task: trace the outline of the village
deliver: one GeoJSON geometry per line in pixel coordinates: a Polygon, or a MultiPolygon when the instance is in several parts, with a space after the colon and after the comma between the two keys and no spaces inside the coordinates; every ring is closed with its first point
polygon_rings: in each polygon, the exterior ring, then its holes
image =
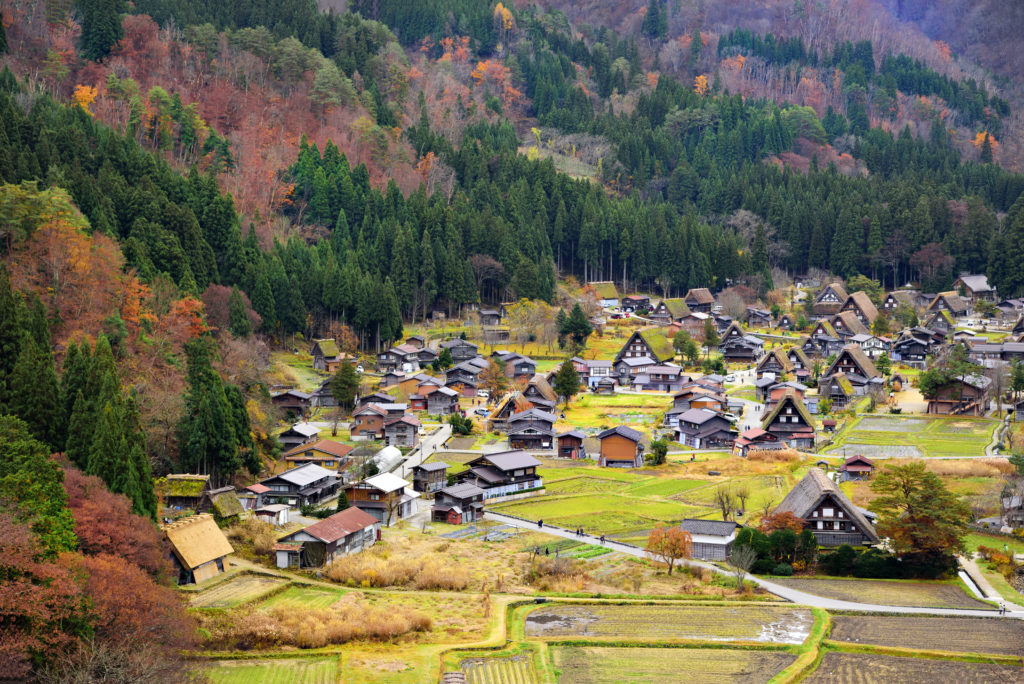
{"type": "MultiPolygon", "coordinates": [[[[563,673],[593,649],[556,648],[559,639],[577,635],[576,620],[621,623],[644,618],[587,613],[547,618],[520,605],[524,596],[701,597],[767,606],[784,599],[809,608],[766,622],[798,633],[789,650],[806,650],[804,628],[817,633],[825,610],[870,605],[878,612],[958,615],[952,621],[1024,613],[1023,541],[1024,505],[1006,458],[1024,413],[1016,367],[1024,353],[1024,301],[999,301],[983,276],[962,276],[955,291],[932,294],[906,290],[885,293],[847,292],[842,282],[795,281],[787,308],[750,306],[733,318],[709,289],[694,289],[678,300],[618,293],[613,283],[590,283],[577,291],[587,310],[581,344],[546,347],[517,326],[524,302],[466,312],[464,320],[431,320],[374,357],[361,357],[332,339],[316,339],[277,361],[297,383],[276,387],[272,395],[284,421],[278,470],[245,487],[213,486],[208,476],[183,473],[158,480],[164,526],[179,572],[179,583],[200,615],[350,602],[409,607],[477,603],[455,628],[406,634],[426,660],[441,658],[442,666],[406,661],[396,648],[347,645],[340,658],[355,658],[360,681],[411,681],[443,674],[445,682],[501,681],[503,675],[544,682],[551,667],[563,673]],[[965,552],[947,579],[905,579],[886,571],[871,484],[888,465],[923,462],[971,511],[965,552]],[[359,384],[349,406],[340,406],[336,378],[345,365],[359,384]],[[498,655],[477,653],[504,629],[519,633],[498,655]],[[654,545],[654,535],[686,538],[679,553],[654,545]],[[404,577],[390,577],[386,567],[413,564],[404,577]],[[680,584],[664,566],[679,565],[680,584]]],[[[809,673],[804,656],[767,662],[737,650],[728,663],[745,663],[758,678],[809,673]]],[[[210,670],[231,681],[262,661],[236,658],[210,670]]],[[[952,650],[989,653],[1020,650],[1017,642],[952,650]]],[[[297,662],[319,667],[335,658],[313,650],[297,662]]],[[[662,634],[667,639],[717,640],[699,631],[662,634]]],[[[880,646],[907,647],[898,640],[867,640],[880,646]]]]}

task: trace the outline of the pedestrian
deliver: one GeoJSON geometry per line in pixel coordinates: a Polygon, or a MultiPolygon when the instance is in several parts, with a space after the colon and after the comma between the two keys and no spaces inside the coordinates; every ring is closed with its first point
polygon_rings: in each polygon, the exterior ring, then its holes
{"type": "Polygon", "coordinates": [[[545,547],[545,556],[549,556],[549,548],[547,547],[545,547]]]}
{"type": "Polygon", "coordinates": [[[538,519],[537,524],[537,525],[539,529],[543,527],[543,523],[542,519],[538,519]]]}
{"type": "Polygon", "coordinates": [[[600,544],[603,545],[604,545],[605,541],[605,536],[603,533],[600,538],[600,544]]]}
{"type": "Polygon", "coordinates": [[[1006,615],[1005,614],[1006,610],[1006,606],[1005,601],[1000,600],[999,605],[999,612],[1000,616],[1006,615]]]}

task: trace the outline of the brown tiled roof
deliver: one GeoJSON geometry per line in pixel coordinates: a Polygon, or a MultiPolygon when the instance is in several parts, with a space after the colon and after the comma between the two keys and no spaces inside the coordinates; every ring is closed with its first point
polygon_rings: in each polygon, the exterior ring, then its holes
{"type": "Polygon", "coordinates": [[[341,458],[346,456],[354,449],[351,446],[329,440],[322,439],[311,444],[301,445],[293,448],[283,454],[285,458],[303,455],[310,450],[323,452],[327,454],[341,458]]]}
{"type": "Polygon", "coordinates": [[[305,528],[302,531],[327,543],[333,542],[372,525],[378,522],[373,516],[353,506],[305,528]]]}

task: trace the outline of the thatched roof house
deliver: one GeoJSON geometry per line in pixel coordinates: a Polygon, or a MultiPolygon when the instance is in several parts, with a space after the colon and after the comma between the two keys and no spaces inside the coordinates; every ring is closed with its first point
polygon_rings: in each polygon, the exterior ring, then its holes
{"type": "Polygon", "coordinates": [[[215,576],[225,570],[224,558],[234,550],[210,514],[202,514],[182,519],[164,526],[163,530],[171,546],[172,558],[179,574],[178,584],[198,583],[215,576]]]}

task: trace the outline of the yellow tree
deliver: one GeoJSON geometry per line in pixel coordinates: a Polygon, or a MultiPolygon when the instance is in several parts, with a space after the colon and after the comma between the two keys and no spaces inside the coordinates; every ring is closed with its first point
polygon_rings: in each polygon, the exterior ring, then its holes
{"type": "Polygon", "coordinates": [[[92,116],[93,115],[89,108],[90,104],[97,98],[97,87],[86,85],[75,85],[73,96],[74,103],[79,106],[92,116]]]}
{"type": "Polygon", "coordinates": [[[666,527],[662,524],[658,524],[650,533],[645,550],[652,559],[665,563],[668,567],[668,574],[671,575],[677,561],[692,557],[692,538],[689,532],[676,526],[666,527]]]}
{"type": "Polygon", "coordinates": [[[697,94],[702,95],[706,94],[709,88],[707,78],[705,75],[701,74],[696,77],[694,81],[694,90],[697,94]]]}

